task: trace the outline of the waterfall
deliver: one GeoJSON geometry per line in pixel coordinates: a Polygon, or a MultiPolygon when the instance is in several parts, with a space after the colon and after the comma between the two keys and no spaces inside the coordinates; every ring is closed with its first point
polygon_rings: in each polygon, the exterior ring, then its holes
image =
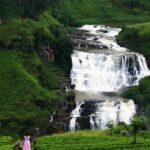
{"type": "Polygon", "coordinates": [[[125,102],[117,101],[119,102],[113,101],[107,101],[103,103],[98,104],[97,108],[95,112],[95,114],[91,114],[90,117],[90,119],[91,129],[95,130],[96,129],[105,129],[108,122],[112,120],[113,121],[117,123],[122,122],[129,124],[130,123],[130,119],[135,112],[135,106],[132,100],[127,101],[129,102],[125,102]]]}
{"type": "MultiPolygon", "coordinates": [[[[116,92],[121,89],[132,86],[138,85],[140,79],[146,76],[150,75],[150,72],[147,66],[146,61],[143,55],[137,53],[131,52],[127,49],[118,45],[116,41],[116,37],[122,29],[109,27],[98,25],[86,25],[77,29],[77,35],[74,36],[74,41],[76,46],[74,52],[71,57],[72,59],[72,68],[70,76],[71,80],[71,84],[75,86],[75,91],[81,91],[87,93],[97,93],[101,94],[104,92],[116,92]]],[[[130,123],[130,119],[132,115],[136,113],[135,105],[132,100],[118,100],[118,98],[114,98],[111,101],[108,96],[107,98],[103,99],[96,100],[94,111],[86,117],[89,117],[89,122],[91,126],[91,129],[102,129],[106,128],[107,122],[112,120],[117,123],[120,122],[130,123]]],[[[82,117],[82,112],[86,111],[81,106],[85,105],[87,100],[88,102],[91,98],[87,98],[80,100],[80,104],[78,103],[76,108],[72,112],[70,116],[71,117],[70,126],[70,130],[75,131],[77,127],[77,118],[82,117]]],[[[78,98],[75,99],[78,101],[78,98]]],[[[78,124],[79,127],[79,121],[78,124]]]]}
{"type": "Polygon", "coordinates": [[[78,123],[77,124],[76,120],[79,116],[80,118],[81,110],[82,112],[81,105],[84,104],[83,100],[82,102],[78,103],[77,101],[76,104],[76,108],[72,111],[71,115],[72,119],[70,120],[69,129],[72,131],[78,130],[80,127],[78,123]]]}
{"type": "Polygon", "coordinates": [[[73,55],[72,56],[72,61],[73,65],[71,73],[71,78],[72,84],[76,85],[75,86],[75,89],[81,91],[90,91],[97,92],[102,91],[106,92],[115,91],[124,87],[138,85],[139,80],[149,73],[149,71],[146,65],[146,61],[144,57],[142,55],[134,53],[130,53],[116,54],[117,55],[111,54],[100,54],[83,52],[79,51],[75,51],[73,55]]]}

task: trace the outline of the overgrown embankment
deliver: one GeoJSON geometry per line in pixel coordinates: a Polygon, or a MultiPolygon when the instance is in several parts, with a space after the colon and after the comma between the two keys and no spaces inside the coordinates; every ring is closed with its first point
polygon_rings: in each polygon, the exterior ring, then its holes
{"type": "MultiPolygon", "coordinates": [[[[67,97],[62,91],[63,86],[68,83],[61,83],[61,78],[67,78],[67,73],[69,70],[71,63],[70,56],[72,52],[72,45],[68,37],[65,28],[55,19],[51,16],[49,11],[47,11],[42,13],[37,20],[33,20],[28,18],[24,19],[15,19],[5,20],[0,27],[0,104],[0,124],[1,122],[0,134],[5,135],[22,135],[25,131],[29,131],[32,134],[36,134],[38,129],[38,134],[44,134],[53,132],[49,126],[50,115],[54,112],[59,113],[60,111],[63,115],[63,111],[58,104],[62,101],[67,101],[67,97]],[[53,59],[52,60],[51,55],[53,55],[53,59]]],[[[60,131],[64,130],[62,127],[60,131]]],[[[54,131],[57,132],[57,129],[54,131]]],[[[57,127],[59,128],[59,124],[57,127]]]]}
{"type": "Polygon", "coordinates": [[[150,50],[149,52],[150,44],[150,22],[146,23],[133,25],[131,25],[127,27],[125,27],[118,37],[118,40],[119,44],[123,45],[123,46],[127,47],[132,50],[139,53],[143,54],[147,59],[149,67],[150,67],[150,50]]]}

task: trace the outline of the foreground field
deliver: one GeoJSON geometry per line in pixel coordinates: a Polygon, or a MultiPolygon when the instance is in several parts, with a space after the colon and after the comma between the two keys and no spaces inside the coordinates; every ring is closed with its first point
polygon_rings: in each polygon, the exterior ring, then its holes
{"type": "Polygon", "coordinates": [[[38,150],[123,150],[150,150],[150,135],[148,132],[138,136],[138,140],[137,144],[133,144],[133,138],[132,136],[128,136],[114,135],[110,137],[106,131],[81,131],[83,132],[69,133],[42,137],[37,139],[36,142],[35,148],[38,150]]]}
{"type": "Polygon", "coordinates": [[[0,150],[12,150],[12,138],[11,137],[3,136],[4,137],[0,137],[0,150]]]}

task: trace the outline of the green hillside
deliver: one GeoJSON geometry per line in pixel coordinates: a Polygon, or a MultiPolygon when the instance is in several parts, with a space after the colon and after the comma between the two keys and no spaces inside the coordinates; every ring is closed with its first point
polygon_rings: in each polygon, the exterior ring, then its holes
{"type": "Polygon", "coordinates": [[[76,24],[97,23],[116,23],[114,24],[121,23],[130,23],[141,22],[150,21],[150,5],[149,0],[98,0],[74,0],[76,1],[70,0],[56,0],[52,5],[53,10],[52,12],[53,16],[62,22],[73,25],[76,24]]]}
{"type": "Polygon", "coordinates": [[[72,46],[67,36],[65,28],[55,19],[50,15],[50,11],[44,11],[35,21],[29,18],[23,19],[11,19],[7,20],[0,25],[0,104],[0,121],[1,123],[0,134],[5,135],[22,135],[25,131],[29,131],[33,134],[35,134],[35,128],[40,129],[41,134],[45,133],[48,129],[50,116],[53,112],[58,110],[58,101],[66,99],[66,96],[62,94],[60,82],[61,75],[66,74],[70,65],[70,55],[72,52],[72,46]],[[54,61],[48,60],[48,58],[42,47],[46,47],[50,46],[53,50],[55,57],[54,61]]]}
{"type": "Polygon", "coordinates": [[[142,54],[146,57],[150,57],[150,50],[149,52],[150,44],[150,22],[146,22],[148,23],[137,24],[128,26],[122,31],[118,37],[118,42],[122,45],[127,47],[134,51],[138,52],[142,54]]]}
{"type": "Polygon", "coordinates": [[[0,108],[0,116],[1,124],[0,133],[3,134],[8,135],[17,133],[22,134],[27,130],[34,132],[34,127],[42,128],[46,127],[45,122],[48,122],[50,115],[57,106],[55,106],[58,100],[64,98],[58,94],[59,92],[58,74],[61,73],[61,69],[55,65],[51,63],[46,63],[42,61],[36,52],[31,53],[27,54],[18,51],[0,50],[0,91],[0,99],[1,103],[0,108]]]}
{"type": "Polygon", "coordinates": [[[144,136],[139,135],[138,138],[138,143],[134,145],[132,142],[133,142],[133,137],[129,136],[114,135],[110,137],[106,131],[81,131],[83,132],[69,133],[64,134],[49,136],[47,136],[39,138],[36,140],[36,144],[35,146],[37,150],[150,150],[150,138],[147,137],[149,136],[143,135],[144,136]]]}
{"type": "Polygon", "coordinates": [[[30,1],[28,0],[24,1],[12,0],[6,0],[1,2],[0,7],[0,16],[3,18],[19,18],[17,17],[26,18],[37,18],[39,14],[40,14],[44,11],[42,10],[48,10],[46,9],[51,8],[52,12],[52,16],[56,18],[62,22],[67,24],[76,25],[87,23],[126,23],[145,22],[150,21],[150,5],[149,0],[95,0],[47,0],[43,1],[39,0],[34,0],[30,1]]]}

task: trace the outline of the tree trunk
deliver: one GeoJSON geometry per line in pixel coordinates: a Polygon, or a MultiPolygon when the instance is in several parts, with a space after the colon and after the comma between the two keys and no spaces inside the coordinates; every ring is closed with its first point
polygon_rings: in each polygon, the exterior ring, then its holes
{"type": "Polygon", "coordinates": [[[110,138],[112,135],[112,129],[110,129],[110,138]]]}
{"type": "Polygon", "coordinates": [[[136,132],[134,132],[134,144],[136,144],[136,132]]]}

